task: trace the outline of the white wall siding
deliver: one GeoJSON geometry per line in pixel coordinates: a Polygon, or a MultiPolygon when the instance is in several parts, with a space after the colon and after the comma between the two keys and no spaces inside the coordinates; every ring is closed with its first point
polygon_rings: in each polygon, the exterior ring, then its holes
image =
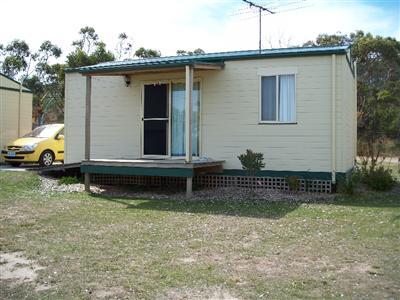
{"type": "Polygon", "coordinates": [[[338,122],[340,125],[338,145],[337,146],[340,151],[341,157],[340,161],[341,165],[339,166],[341,170],[346,171],[353,167],[356,156],[357,130],[357,102],[354,91],[355,87],[355,79],[352,73],[345,56],[341,56],[342,63],[340,67],[341,75],[338,81],[341,85],[341,89],[338,91],[340,95],[340,114],[338,117],[338,122]]]}
{"type": "Polygon", "coordinates": [[[79,162],[84,159],[84,145],[85,139],[84,135],[85,129],[85,78],[77,73],[66,73],[65,78],[65,113],[64,117],[65,127],[64,134],[65,132],[65,141],[64,145],[65,149],[64,158],[64,163],[70,163],[79,162]]]}
{"type": "MultiPolygon", "coordinates": [[[[91,139],[91,158],[136,158],[140,156],[139,146],[140,136],[139,124],[140,102],[140,90],[137,83],[133,83],[131,87],[126,87],[122,77],[118,76],[112,76],[108,77],[92,77],[92,106],[91,139]]],[[[66,73],[66,82],[65,127],[65,162],[68,163],[78,162],[84,159],[85,125],[85,104],[86,82],[84,77],[77,73],[66,73]]]]}
{"type": "Polygon", "coordinates": [[[130,159],[140,157],[140,105],[141,101],[140,96],[140,86],[138,82],[133,81],[129,87],[126,87],[122,76],[115,77],[92,77],[92,84],[92,135],[91,146],[92,150],[91,154],[92,158],[115,158],[130,159]]]}
{"type": "Polygon", "coordinates": [[[237,156],[249,149],[264,153],[266,169],[276,170],[311,171],[330,171],[330,57],[308,57],[306,58],[295,58],[256,60],[227,62],[223,72],[215,72],[204,78],[203,91],[203,133],[205,137],[203,146],[204,154],[226,160],[225,169],[241,169],[237,156]],[[296,68],[296,119],[297,124],[259,124],[259,70],[287,67],[296,68]]]}
{"type": "MultiPolygon", "coordinates": [[[[226,160],[225,169],[241,169],[237,156],[249,149],[264,153],[267,170],[318,171],[331,172],[331,56],[303,57],[227,61],[222,71],[195,71],[194,75],[195,79],[201,80],[201,155],[206,155],[212,158],[226,160]],[[296,69],[296,124],[259,124],[259,100],[260,71],[285,68],[296,69]]],[[[131,158],[140,157],[141,112],[141,91],[144,83],[168,80],[184,80],[184,72],[174,73],[146,74],[132,76],[132,83],[130,87],[125,87],[122,76],[93,77],[92,92],[92,158],[131,158]]],[[[80,161],[84,155],[84,112],[85,78],[77,74],[66,74],[66,162],[80,161]]],[[[354,114],[348,111],[342,102],[344,95],[353,94],[349,77],[344,84],[343,74],[348,66],[344,56],[337,56],[337,63],[337,171],[342,172],[348,169],[350,159],[347,150],[342,150],[344,139],[350,144],[353,137],[345,136],[347,124],[354,114]]]]}

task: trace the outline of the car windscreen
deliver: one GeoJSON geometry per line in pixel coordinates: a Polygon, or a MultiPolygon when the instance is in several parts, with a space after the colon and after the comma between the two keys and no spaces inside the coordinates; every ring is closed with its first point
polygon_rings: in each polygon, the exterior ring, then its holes
{"type": "Polygon", "coordinates": [[[61,126],[59,125],[44,125],[46,126],[41,126],[36,128],[31,132],[23,136],[24,137],[28,137],[47,138],[51,137],[54,135],[61,129],[61,126]]]}

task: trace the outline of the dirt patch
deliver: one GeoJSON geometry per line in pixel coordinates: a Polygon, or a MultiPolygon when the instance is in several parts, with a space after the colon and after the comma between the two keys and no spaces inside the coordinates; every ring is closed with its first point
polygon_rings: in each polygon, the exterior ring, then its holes
{"type": "MultiPolygon", "coordinates": [[[[26,282],[33,282],[36,280],[38,271],[43,269],[45,269],[33,261],[26,259],[23,252],[14,252],[10,253],[0,253],[0,281],[10,281],[14,284],[20,284],[26,282]]],[[[44,289],[44,287],[40,285],[39,289],[44,289]]]]}
{"type": "Polygon", "coordinates": [[[193,257],[186,257],[178,259],[178,261],[183,263],[184,264],[191,264],[197,262],[197,258],[193,257]]]}
{"type": "Polygon", "coordinates": [[[292,268],[291,267],[289,271],[289,266],[281,262],[279,258],[269,258],[265,257],[261,258],[240,259],[236,260],[234,265],[234,270],[240,274],[244,272],[247,273],[254,272],[261,273],[267,276],[274,277],[282,276],[283,275],[287,275],[288,273],[297,271],[292,268]]]}
{"type": "Polygon", "coordinates": [[[353,274],[354,276],[371,275],[382,275],[383,273],[376,267],[374,267],[368,264],[359,262],[353,262],[355,263],[350,263],[339,268],[338,273],[340,273],[353,274]]]}
{"type": "Polygon", "coordinates": [[[167,299],[177,299],[175,300],[184,299],[203,300],[207,299],[208,300],[236,300],[240,299],[227,290],[223,288],[218,287],[216,288],[207,288],[201,289],[195,290],[197,289],[181,288],[176,288],[167,290],[164,294],[155,298],[164,300],[167,299]]]}
{"type": "Polygon", "coordinates": [[[124,288],[120,287],[110,287],[112,288],[96,290],[93,294],[94,298],[97,299],[121,299],[125,292],[124,288]]]}

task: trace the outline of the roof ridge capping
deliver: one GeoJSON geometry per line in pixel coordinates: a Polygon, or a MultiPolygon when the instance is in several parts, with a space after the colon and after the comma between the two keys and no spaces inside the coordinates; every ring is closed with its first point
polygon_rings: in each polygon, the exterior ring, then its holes
{"type": "Polygon", "coordinates": [[[98,71],[110,71],[143,69],[148,68],[162,67],[181,66],[187,64],[206,62],[222,62],[226,60],[254,59],[272,57],[287,57],[338,54],[346,54],[351,45],[347,45],[345,46],[320,46],[300,47],[278,48],[255,50],[245,50],[231,51],[207,53],[195,55],[168,56],[151,58],[126,60],[122,61],[105,62],[94,65],[77,68],[72,68],[66,69],[66,72],[92,73],[98,71]]]}

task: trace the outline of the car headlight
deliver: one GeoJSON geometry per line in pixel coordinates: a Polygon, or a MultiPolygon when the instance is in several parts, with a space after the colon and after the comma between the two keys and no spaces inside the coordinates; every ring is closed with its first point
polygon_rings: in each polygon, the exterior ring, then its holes
{"type": "Polygon", "coordinates": [[[24,145],[21,149],[21,151],[33,151],[38,145],[39,144],[36,143],[32,144],[24,145]]]}

